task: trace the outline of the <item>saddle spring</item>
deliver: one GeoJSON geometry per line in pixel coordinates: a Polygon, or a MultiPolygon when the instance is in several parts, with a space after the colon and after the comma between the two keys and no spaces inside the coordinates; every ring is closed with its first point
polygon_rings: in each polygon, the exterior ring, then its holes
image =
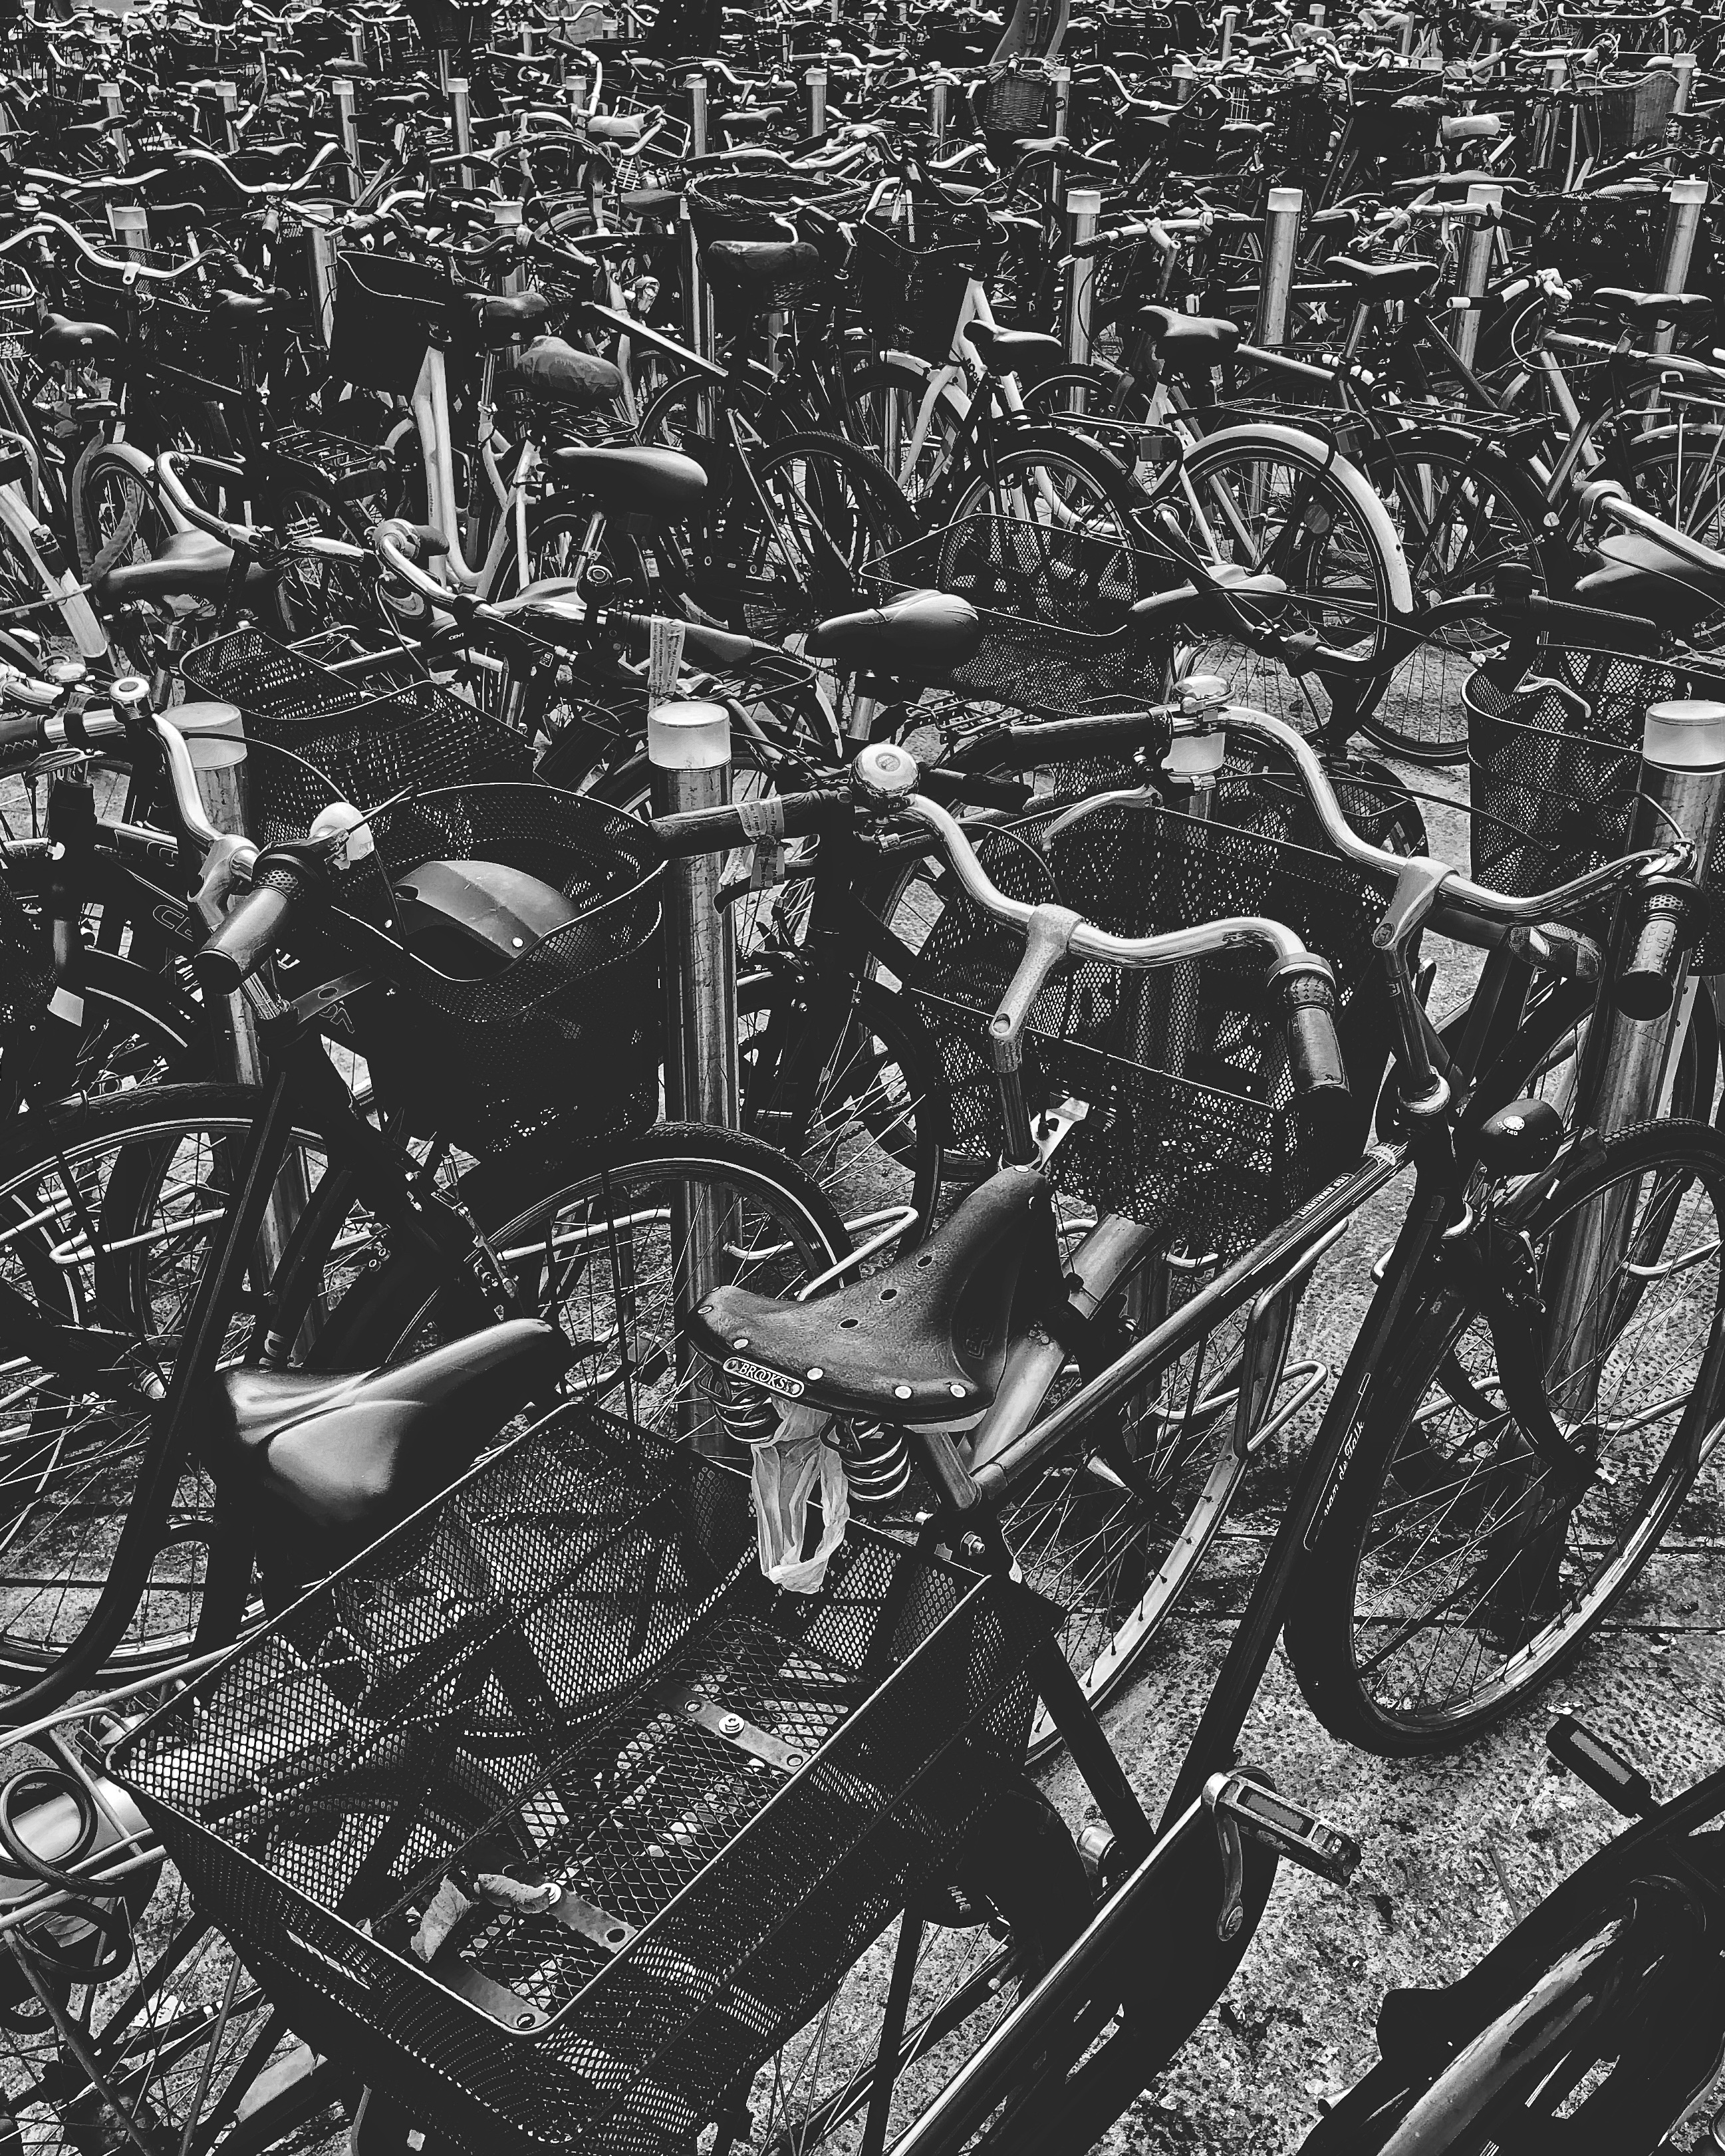
{"type": "Polygon", "coordinates": [[[899,1497],[910,1483],[911,1466],[908,1437],[901,1426],[843,1420],[835,1428],[834,1435],[850,1486],[853,1506],[865,1511],[889,1503],[899,1497]]]}

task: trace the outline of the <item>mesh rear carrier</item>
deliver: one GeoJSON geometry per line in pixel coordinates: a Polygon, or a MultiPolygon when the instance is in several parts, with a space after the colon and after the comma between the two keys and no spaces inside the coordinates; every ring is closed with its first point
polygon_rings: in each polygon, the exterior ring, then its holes
{"type": "MultiPolygon", "coordinates": [[[[1486,667],[1475,671],[1463,690],[1469,716],[1472,872],[1479,882],[1512,896],[1532,896],[1604,865],[1628,852],[1645,712],[1652,703],[1681,697],[1725,698],[1725,670],[1578,649],[1547,651],[1516,689],[1506,690],[1486,667]]],[[[1691,962],[1702,973],[1725,968],[1725,832],[1716,839],[1702,877],[1708,901],[1708,927],[1691,962]]],[[[1609,904],[1588,924],[1597,936],[1609,927],[1609,904]]]]}
{"type": "MultiPolygon", "coordinates": [[[[1262,960],[1252,956],[1135,973],[1084,962],[1059,975],[1035,1004],[1025,1043],[1024,1089],[1033,1114],[1069,1095],[1090,1111],[1051,1158],[1055,1182],[1101,1211],[1117,1211],[1159,1231],[1178,1227],[1189,1249],[1226,1258],[1247,1247],[1302,1202],[1336,1168],[1312,1146],[1287,1075],[1281,1027],[1264,1011],[1262,960]]],[[[1106,931],[1137,937],[1241,913],[1280,920],[1332,964],[1343,996],[1340,1032],[1363,1128],[1386,1062],[1388,1013],[1370,943],[1383,896],[1338,860],[1296,843],[1311,830],[1304,799],[1254,778],[1225,778],[1216,787],[1212,820],[1197,821],[1148,802],[1101,805],[1046,839],[1047,815],[979,839],[978,854],[1000,888],[1022,901],[1068,903],[1106,931]]],[[[952,1142],[967,1151],[998,1152],[1001,1138],[987,1025],[1024,946],[960,897],[946,906],[907,983],[937,1037],[952,1098],[952,1142]]]]}
{"type": "Polygon", "coordinates": [[[564,1409],[253,1637],[195,1690],[196,1707],[167,1709],[126,1740],[114,1756],[204,1913],[221,1927],[297,2031],[475,2154],[566,2147],[591,2156],[687,2156],[698,2129],[814,2011],[893,1915],[947,1872],[966,1834],[1021,1760],[1034,1702],[1029,1664],[1048,1636],[1049,1607],[1019,1587],[971,1577],[854,1526],[818,1598],[782,1594],[759,1575],[743,1480],[597,1414],[564,1409]],[[479,1874],[562,1886],[552,1911],[528,1915],[484,1897],[479,1874]],[[423,1917],[447,1881],[472,1902],[427,1966],[423,1917]]]}

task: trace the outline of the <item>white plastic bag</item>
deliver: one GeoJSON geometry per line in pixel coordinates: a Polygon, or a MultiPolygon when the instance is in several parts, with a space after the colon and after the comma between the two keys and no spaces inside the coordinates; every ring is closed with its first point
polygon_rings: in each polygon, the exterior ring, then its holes
{"type": "Polygon", "coordinates": [[[839,1455],[824,1436],[832,1418],[827,1410],[805,1405],[782,1404],[776,1435],[754,1445],[752,1472],[760,1564],[767,1578],[792,1593],[814,1594],[821,1589],[829,1560],[843,1543],[849,1518],[848,1483],[839,1455]],[[802,1555],[809,1500],[819,1478],[824,1531],[816,1550],[805,1559],[802,1555]]]}

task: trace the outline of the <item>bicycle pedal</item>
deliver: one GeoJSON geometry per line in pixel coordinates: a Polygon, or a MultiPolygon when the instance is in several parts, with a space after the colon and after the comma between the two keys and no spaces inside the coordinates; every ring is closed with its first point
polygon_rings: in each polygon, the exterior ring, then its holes
{"type": "Polygon", "coordinates": [[[1336,1885],[1347,1885],[1363,1858],[1361,1844],[1317,1814],[1243,1772],[1214,1774],[1205,1786],[1204,1800],[1220,1827],[1226,1820],[1240,1832],[1336,1885]]]}

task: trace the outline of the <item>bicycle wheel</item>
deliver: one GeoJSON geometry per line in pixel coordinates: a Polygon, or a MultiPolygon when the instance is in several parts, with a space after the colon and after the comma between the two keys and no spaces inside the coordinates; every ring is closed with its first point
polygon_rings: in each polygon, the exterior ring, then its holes
{"type": "Polygon", "coordinates": [[[849,398],[860,446],[878,459],[914,505],[922,501],[950,467],[963,425],[966,405],[961,386],[948,372],[901,352],[883,355],[853,375],[849,383],[849,398]]]}
{"type": "MultiPolygon", "coordinates": [[[[1448,602],[1491,598],[1497,573],[1511,565],[1527,570],[1537,592],[1547,589],[1550,581],[1540,539],[1546,506],[1537,484],[1491,445],[1449,429],[1416,429],[1377,445],[1369,468],[1398,535],[1420,612],[1448,602]]],[[[1389,671],[1362,722],[1362,731],[1393,753],[1414,762],[1435,765],[1461,762],[1467,753],[1467,718],[1461,690],[1481,659],[1491,655],[1493,634],[1476,618],[1425,635],[1389,671]]]]}
{"type": "MultiPolygon", "coordinates": [[[[789,1295],[850,1253],[846,1229],[827,1198],[798,1168],[757,1138],[704,1127],[665,1125],[597,1158],[561,1167],[552,1161],[485,1163],[463,1178],[460,1194],[520,1299],[521,1310],[558,1322],[572,1351],[566,1388],[570,1396],[606,1406],[649,1429],[689,1436],[722,1435],[735,1415],[728,1383],[685,1346],[681,1320],[711,1284],[722,1278],[770,1295],[789,1295]]],[[[484,1309],[436,1283],[418,1254],[404,1254],[381,1269],[345,1314],[338,1336],[341,1361],[353,1367],[399,1359],[484,1322],[484,1309]]]]}
{"type": "Polygon", "coordinates": [[[1687,536],[1716,549],[1725,536],[1725,426],[1681,424],[1651,429],[1629,445],[1631,491],[1635,500],[1687,536]]]}
{"type": "Polygon", "coordinates": [[[827,617],[874,603],[882,592],[881,558],[911,542],[917,527],[910,505],[883,467],[861,449],[836,435],[812,434],[785,436],[755,454],[734,478],[722,518],[713,603],[749,634],[778,640],[809,631],[827,617]]]}
{"type": "Polygon", "coordinates": [[[1105,450],[1052,428],[1018,427],[1005,434],[988,459],[988,469],[962,483],[949,510],[940,512],[953,528],[942,547],[938,581],[943,588],[1010,591],[1014,582],[1022,587],[1016,608],[1026,618],[1094,636],[1119,628],[1145,588],[1137,523],[1138,500],[1128,474],[1105,450]],[[1051,544],[1045,557],[1029,542],[1003,562],[994,526],[1001,522],[1048,534],[1051,544]],[[965,555],[974,543],[985,548],[982,569],[968,565],[965,555]],[[963,528],[969,519],[983,519],[974,538],[963,528]]]}
{"type": "Polygon", "coordinates": [[[1707,1476],[1722,1424],[1720,1208],[1725,1199],[1725,1146],[1710,1128],[1668,1121],[1624,1133],[1579,1156],[1519,1220],[1551,1315],[1547,1381],[1551,1406],[1581,1466],[1541,1455],[1507,1407],[1491,1329],[1472,1281],[1436,1273],[1418,1290],[1396,1351],[1367,1394],[1354,1447],[1332,1497],[1286,1635],[1291,1661],[1312,1709],[1337,1737],[1387,1754],[1435,1750],[1464,1742],[1498,1718],[1568,1659],[1630,1585],[1681,1505],[1708,1515],[1718,1499],[1707,1476]],[[1604,1257],[1590,1261],[1588,1237],[1597,1234],[1604,1257]]]}
{"type": "Polygon", "coordinates": [[[16,2156],[69,2156],[69,2152],[222,2148],[229,2156],[292,2147],[308,2151],[345,2145],[345,2129],[360,2091],[352,2079],[296,2037],[220,1933],[199,1917],[177,1871],[164,1865],[156,1881],[136,1876],[110,1898],[80,1905],[99,1917],[95,1924],[77,1912],[27,1922],[9,1935],[15,1945],[0,1976],[0,2138],[16,2156]]]}
{"type": "MultiPolygon", "coordinates": [[[[107,1581],[122,1527],[134,1507],[152,1426],[197,1283],[226,1210],[239,1152],[256,1114],[259,1098],[239,1087],[186,1086],[117,1091],[53,1119],[27,1118],[0,1157],[0,1354],[4,1354],[5,1416],[0,1429],[0,1679],[23,1686],[44,1678],[84,1631],[107,1581]]],[[[110,1681],[140,1674],[184,1656],[195,1626],[212,1532],[214,1489],[202,1463],[187,1459],[139,1573],[132,1616],[102,1666],[110,1681]]],[[[239,1357],[257,1319],[271,1274],[264,1245],[300,1214],[332,1166],[321,1139],[301,1132],[285,1161],[256,1266],[229,1326],[226,1355],[239,1357]]],[[[358,1215],[305,1278],[331,1306],[366,1261],[372,1240],[358,1215]]]]}
{"type": "MultiPolygon", "coordinates": [[[[1188,451],[1167,503],[1202,558],[1281,578],[1290,595],[1276,609],[1273,625],[1281,634],[1310,631],[1324,651],[1369,664],[1388,656],[1393,619],[1412,612],[1412,589],[1393,524],[1364,475],[1320,439],[1294,427],[1252,424],[1223,429],[1188,451]]],[[[1193,652],[1193,669],[1221,675],[1236,700],[1256,705],[1296,724],[1326,716],[1320,669],[1296,680],[1283,670],[1276,642],[1231,630],[1206,635],[1193,652]]]]}

